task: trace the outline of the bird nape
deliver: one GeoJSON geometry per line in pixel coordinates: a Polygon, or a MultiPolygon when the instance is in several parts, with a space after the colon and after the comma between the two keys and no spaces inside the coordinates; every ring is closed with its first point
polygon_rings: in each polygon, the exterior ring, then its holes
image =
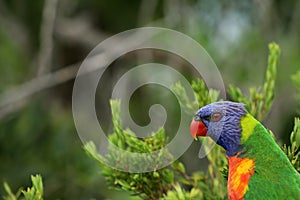
{"type": "Polygon", "coordinates": [[[228,190],[228,197],[230,200],[249,199],[253,200],[258,199],[300,199],[300,174],[294,168],[286,156],[263,125],[246,111],[244,104],[227,101],[222,101],[210,104],[199,109],[196,113],[190,127],[192,137],[196,139],[200,136],[209,136],[219,145],[225,149],[229,167],[227,188],[228,190]]]}

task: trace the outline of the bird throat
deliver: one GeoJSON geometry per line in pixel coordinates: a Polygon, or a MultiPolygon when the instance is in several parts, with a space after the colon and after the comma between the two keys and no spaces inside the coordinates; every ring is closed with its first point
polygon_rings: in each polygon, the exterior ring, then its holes
{"type": "Polygon", "coordinates": [[[228,178],[228,185],[227,183],[228,191],[228,196],[230,200],[239,200],[244,199],[244,197],[248,189],[248,184],[252,175],[254,174],[254,168],[255,162],[252,160],[248,158],[240,158],[237,156],[227,156],[228,163],[229,167],[228,178]]]}

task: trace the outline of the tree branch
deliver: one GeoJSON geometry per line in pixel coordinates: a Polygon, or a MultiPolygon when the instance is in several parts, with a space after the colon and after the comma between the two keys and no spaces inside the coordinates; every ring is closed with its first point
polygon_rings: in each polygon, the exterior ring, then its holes
{"type": "Polygon", "coordinates": [[[44,4],[43,15],[40,32],[40,49],[38,57],[38,62],[37,62],[39,67],[38,70],[38,75],[40,75],[50,71],[49,66],[50,68],[52,55],[53,47],[53,37],[54,27],[57,9],[58,0],[45,0],[44,4]]]}
{"type": "Polygon", "coordinates": [[[120,53],[120,48],[127,48],[131,49],[136,47],[140,44],[149,39],[153,37],[153,34],[146,34],[142,35],[138,33],[127,36],[128,38],[116,39],[107,46],[102,49],[96,49],[101,53],[88,57],[85,61],[91,64],[89,67],[82,70],[77,74],[80,63],[73,64],[51,73],[41,75],[21,85],[15,87],[7,91],[2,95],[0,97],[0,120],[12,112],[14,112],[18,109],[12,108],[15,105],[23,105],[18,103],[27,99],[34,94],[41,91],[60,84],[73,79],[77,76],[84,75],[98,70],[108,64],[110,64],[106,62],[120,53]]]}

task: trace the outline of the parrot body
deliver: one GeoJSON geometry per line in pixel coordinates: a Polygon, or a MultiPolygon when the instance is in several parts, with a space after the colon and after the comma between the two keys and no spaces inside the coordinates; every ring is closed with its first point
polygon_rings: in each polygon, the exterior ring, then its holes
{"type": "Polygon", "coordinates": [[[191,132],[193,137],[202,136],[210,136],[214,141],[225,149],[229,167],[227,189],[228,187],[228,199],[233,200],[280,199],[300,199],[300,175],[293,167],[287,157],[261,123],[245,111],[244,104],[225,101],[210,104],[200,109],[196,114],[191,126],[191,132]]]}

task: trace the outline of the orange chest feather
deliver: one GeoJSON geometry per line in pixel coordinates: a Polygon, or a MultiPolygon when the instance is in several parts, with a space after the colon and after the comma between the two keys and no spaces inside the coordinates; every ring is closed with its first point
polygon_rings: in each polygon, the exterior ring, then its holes
{"type": "Polygon", "coordinates": [[[229,166],[228,183],[227,185],[228,189],[228,196],[230,200],[243,200],[244,196],[248,189],[248,183],[252,174],[254,174],[254,167],[255,163],[253,160],[246,158],[239,158],[235,156],[231,157],[227,156],[229,166]]]}

